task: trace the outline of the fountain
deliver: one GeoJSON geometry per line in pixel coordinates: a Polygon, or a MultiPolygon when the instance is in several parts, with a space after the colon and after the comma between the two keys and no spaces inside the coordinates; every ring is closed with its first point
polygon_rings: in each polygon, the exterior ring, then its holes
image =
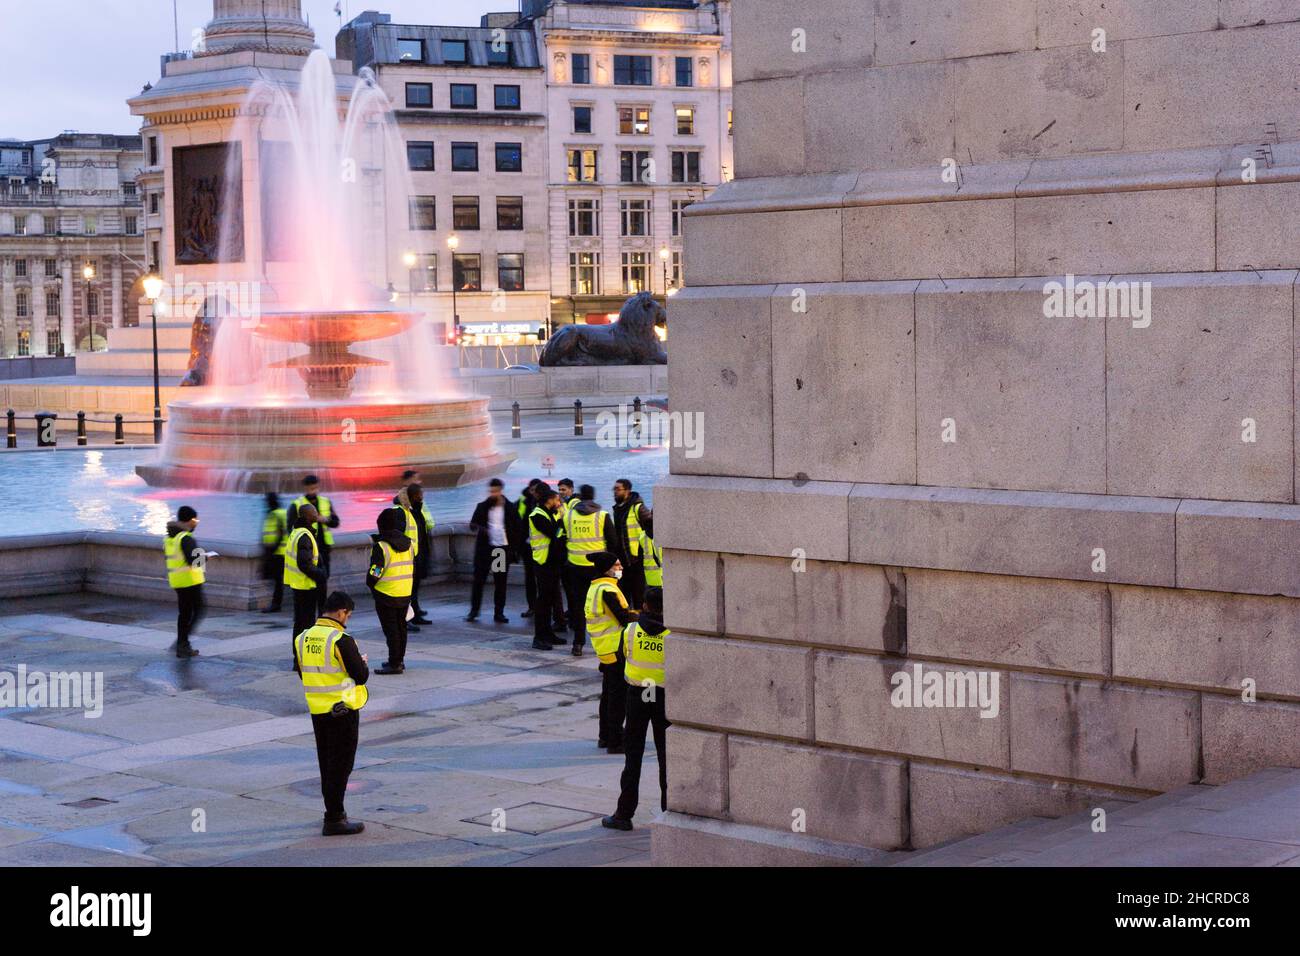
{"type": "Polygon", "coordinates": [[[368,72],[344,80],[351,85],[346,110],[340,110],[339,80],[327,55],[317,49],[308,56],[296,84],[265,78],[252,84],[224,157],[225,173],[198,180],[207,191],[220,194],[219,214],[194,216],[199,225],[216,220],[215,230],[198,228],[185,249],[195,273],[222,280],[203,283],[201,295],[172,295],[180,310],[191,297],[213,325],[207,374],[193,396],[168,404],[166,434],[157,461],[135,469],[152,486],[252,492],[296,489],[309,471],[334,490],[390,489],[407,467],[420,471],[427,486],[455,486],[498,473],[514,459],[497,451],[486,399],[461,396],[427,315],[394,308],[391,277],[403,251],[389,223],[405,225],[412,191],[403,142],[388,99],[368,72]],[[258,208],[257,230],[244,230],[244,209],[258,208]]]}

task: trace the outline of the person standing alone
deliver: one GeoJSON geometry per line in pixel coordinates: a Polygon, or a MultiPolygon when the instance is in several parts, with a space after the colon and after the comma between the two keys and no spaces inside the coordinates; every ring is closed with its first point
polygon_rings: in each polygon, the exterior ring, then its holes
{"type": "Polygon", "coordinates": [[[178,510],[176,520],[168,523],[164,546],[169,586],[176,591],[178,610],[177,638],[175,653],[178,658],[186,659],[198,656],[199,652],[192,647],[190,638],[205,610],[203,587],[205,580],[205,554],[192,535],[198,522],[197,512],[191,506],[181,506],[178,510]]]}
{"type": "Polygon", "coordinates": [[[377,523],[379,533],[374,535],[366,584],[371,590],[388,649],[388,658],[375,673],[382,675],[398,675],[405,672],[404,658],[407,641],[407,616],[412,593],[415,558],[415,549],[405,530],[406,513],[399,508],[387,508],[380,512],[377,523]]]}
{"type": "Polygon", "coordinates": [[[294,645],[295,669],[300,675],[314,731],[325,811],[322,832],[324,836],[357,834],[364,830],[364,823],[348,821],[344,800],[348,780],[354,766],[359,737],[359,712],[368,700],[368,660],[345,629],[355,607],[352,598],[343,591],[335,591],[326,598],[324,613],[313,625],[296,635],[294,645]]]}

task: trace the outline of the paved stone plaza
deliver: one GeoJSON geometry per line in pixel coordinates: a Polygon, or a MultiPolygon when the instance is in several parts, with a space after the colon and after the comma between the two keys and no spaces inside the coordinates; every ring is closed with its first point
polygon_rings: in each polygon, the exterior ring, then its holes
{"type": "MultiPolygon", "coordinates": [[[[349,839],[320,837],[322,807],[313,737],[298,678],[290,669],[289,616],[213,610],[194,639],[203,656],[187,663],[173,658],[174,608],[92,594],[7,601],[0,615],[0,644],[8,670],[103,672],[103,716],[90,720],[79,710],[9,709],[0,723],[0,865],[494,865],[644,865],[649,863],[650,823],[659,803],[653,743],[649,741],[636,831],[605,831],[599,817],[614,810],[623,757],[607,755],[595,745],[599,678],[594,657],[532,651],[530,622],[520,620],[522,589],[512,589],[508,625],[464,624],[466,584],[432,593],[423,603],[435,624],[411,635],[405,676],[370,678],[371,699],[363,714],[359,752],[348,795],[349,816],[367,822],[366,833],[349,839]],[[491,825],[505,811],[504,833],[491,825]]],[[[384,642],[368,598],[363,598],[350,629],[375,667],[384,657],[384,642]]]]}

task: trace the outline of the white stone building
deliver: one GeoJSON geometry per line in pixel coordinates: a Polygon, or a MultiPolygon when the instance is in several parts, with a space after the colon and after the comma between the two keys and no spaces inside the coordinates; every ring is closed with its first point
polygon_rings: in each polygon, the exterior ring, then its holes
{"type": "Polygon", "coordinates": [[[454,308],[467,341],[499,342],[534,336],[546,326],[550,302],[547,196],[546,88],[532,30],[394,24],[388,15],[368,12],[349,22],[336,36],[336,55],[357,69],[370,68],[393,105],[407,148],[413,195],[409,219],[400,244],[415,264],[394,282],[399,300],[428,313],[449,332],[454,308]]]}
{"type": "Polygon", "coordinates": [[[732,178],[730,1],[657,0],[653,2],[566,0],[524,0],[523,13],[537,35],[546,70],[549,165],[552,318],[556,323],[606,321],[629,294],[646,289],[662,296],[682,285],[681,210],[732,178]]]}
{"type": "Polygon", "coordinates": [[[0,141],[0,357],[70,354],[93,347],[103,348],[106,330],[136,323],[136,310],[128,301],[134,284],[147,268],[142,207],[136,180],[143,162],[141,137],[67,132],[49,139],[30,141],[0,141]]]}

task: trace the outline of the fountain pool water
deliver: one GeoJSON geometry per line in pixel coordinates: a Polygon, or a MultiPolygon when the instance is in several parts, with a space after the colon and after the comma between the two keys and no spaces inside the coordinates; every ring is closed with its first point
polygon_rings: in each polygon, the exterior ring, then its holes
{"type": "Polygon", "coordinates": [[[235,491],[295,490],[308,472],[335,490],[389,489],[404,468],[419,469],[427,486],[456,486],[499,472],[511,459],[497,451],[486,399],[458,395],[427,316],[393,309],[388,291],[400,257],[413,193],[402,139],[389,101],[367,70],[355,78],[346,110],[340,118],[339,82],[328,57],[318,49],[307,58],[296,88],[261,80],[254,84],[233,134],[242,149],[230,151],[223,210],[243,207],[247,176],[242,164],[256,151],[258,230],[244,230],[241,217],[225,215],[220,223],[219,260],[233,271],[237,262],[257,287],[254,314],[232,313],[210,300],[210,315],[217,315],[208,383],[167,407],[165,440],[157,458],[135,469],[150,486],[235,491]]]}
{"type": "MultiPolygon", "coordinates": [[[[134,470],[155,453],[150,448],[102,448],[0,453],[0,539],[62,532],[113,531],[161,535],[181,504],[194,506],[202,517],[201,538],[206,541],[259,542],[264,505],[261,495],[225,493],[201,488],[155,488],[147,486],[134,470]]],[[[519,462],[500,472],[512,500],[532,476],[548,477],[537,465],[545,455],[555,459],[550,480],[568,477],[593,485],[608,508],[613,480],[626,476],[649,502],[653,484],[668,471],[667,449],[620,450],[600,448],[593,440],[512,441],[510,448],[519,455],[519,462]]],[[[378,512],[389,505],[399,479],[395,474],[383,490],[341,492],[326,484],[323,489],[334,502],[341,517],[341,531],[373,532],[378,512]]],[[[475,504],[486,495],[485,483],[426,491],[426,503],[440,524],[469,521],[475,504]]]]}

